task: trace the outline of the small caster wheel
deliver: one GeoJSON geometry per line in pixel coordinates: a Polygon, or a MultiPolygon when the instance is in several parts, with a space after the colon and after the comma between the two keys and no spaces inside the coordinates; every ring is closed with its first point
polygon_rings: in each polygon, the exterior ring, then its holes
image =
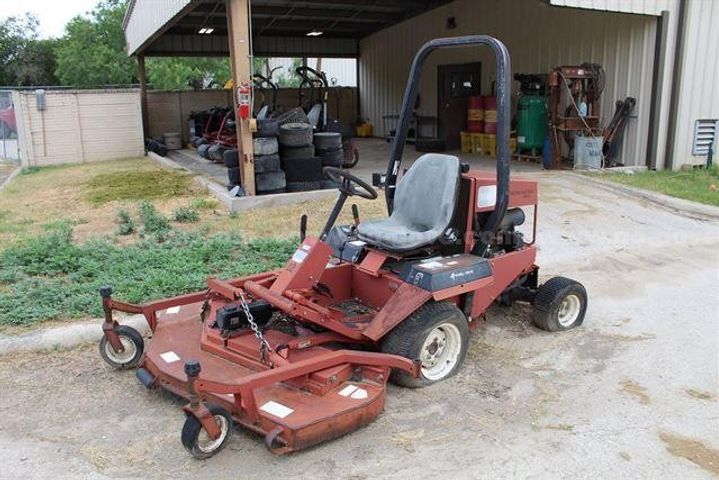
{"type": "Polygon", "coordinates": [[[116,352],[105,336],[102,337],[99,347],[101,356],[106,363],[112,367],[118,369],[127,369],[132,368],[138,365],[144,350],[144,342],[140,333],[132,327],[122,325],[115,327],[115,332],[118,336],[125,351],[120,352],[116,352]]]}
{"type": "Polygon", "coordinates": [[[584,319],[587,307],[587,293],[583,285],[576,281],[563,277],[554,277],[539,287],[533,302],[534,306],[533,323],[540,329],[551,332],[569,330],[582,324],[584,319]]]}
{"type": "Polygon", "coordinates": [[[224,409],[216,405],[208,404],[208,409],[213,415],[215,420],[220,428],[220,436],[213,440],[207,433],[198,419],[193,415],[188,415],[183,427],[181,435],[181,440],[184,447],[191,455],[198,459],[206,459],[212,457],[225,447],[231,435],[232,419],[229,413],[224,409]]]}

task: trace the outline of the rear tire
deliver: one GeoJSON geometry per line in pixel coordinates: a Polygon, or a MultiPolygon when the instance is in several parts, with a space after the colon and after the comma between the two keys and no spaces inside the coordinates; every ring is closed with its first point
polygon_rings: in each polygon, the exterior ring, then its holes
{"type": "Polygon", "coordinates": [[[382,344],[382,352],[403,356],[412,360],[419,359],[422,363],[419,378],[414,378],[404,371],[393,370],[390,378],[393,383],[410,388],[418,388],[434,384],[455,375],[460,368],[466,356],[469,343],[469,331],[467,319],[455,305],[447,302],[431,302],[423,306],[388,333],[382,344]]]}
{"type": "Polygon", "coordinates": [[[103,334],[99,347],[101,356],[107,364],[116,369],[127,369],[132,368],[138,365],[144,350],[144,341],[141,334],[133,328],[125,325],[118,325],[114,330],[118,336],[124,348],[124,352],[116,352],[103,334]]]}
{"type": "Polygon", "coordinates": [[[553,332],[568,330],[576,327],[582,324],[586,313],[587,305],[587,292],[583,285],[576,281],[565,277],[554,277],[539,287],[533,303],[534,309],[532,321],[539,328],[546,331],[553,332]]]}
{"type": "Polygon", "coordinates": [[[207,434],[199,420],[193,415],[188,415],[182,429],[181,437],[181,441],[186,450],[194,457],[198,459],[206,459],[211,457],[218,453],[227,445],[228,441],[231,436],[233,423],[231,415],[225,409],[213,404],[208,404],[207,408],[213,415],[220,428],[220,438],[212,440],[207,434]]]}

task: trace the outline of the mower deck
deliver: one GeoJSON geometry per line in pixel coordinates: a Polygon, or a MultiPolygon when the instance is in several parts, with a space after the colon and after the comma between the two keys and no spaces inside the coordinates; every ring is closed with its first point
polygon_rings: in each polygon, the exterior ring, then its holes
{"type": "MultiPolygon", "coordinates": [[[[158,324],[141,366],[154,378],[153,386],[158,386],[188,400],[187,379],[183,364],[190,359],[199,361],[202,366],[202,379],[199,383],[199,395],[202,400],[219,405],[228,410],[236,421],[247,428],[265,436],[274,453],[284,453],[308,447],[328,439],[340,436],[370,423],[384,409],[385,397],[386,369],[382,368],[361,373],[350,363],[343,363],[284,381],[253,389],[257,417],[247,414],[247,398],[243,401],[239,395],[203,390],[202,385],[222,384],[230,388],[246,383],[258,374],[270,370],[256,361],[260,344],[251,332],[228,340],[225,347],[218,343],[211,328],[198,321],[201,303],[181,307],[177,313],[162,312],[158,316],[158,324]]],[[[317,356],[325,356],[333,350],[320,346],[293,351],[287,360],[291,363],[310,361],[317,356]]],[[[295,338],[276,330],[268,330],[264,336],[275,345],[295,338]]]]}

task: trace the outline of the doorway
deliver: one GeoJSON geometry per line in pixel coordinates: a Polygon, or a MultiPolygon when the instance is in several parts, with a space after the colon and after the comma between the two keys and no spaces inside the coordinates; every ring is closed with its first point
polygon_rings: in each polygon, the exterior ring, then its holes
{"type": "Polygon", "coordinates": [[[437,112],[439,137],[444,139],[447,149],[451,150],[460,148],[460,132],[466,129],[468,97],[481,94],[481,62],[472,63],[440,65],[437,72],[438,98],[437,112]]]}

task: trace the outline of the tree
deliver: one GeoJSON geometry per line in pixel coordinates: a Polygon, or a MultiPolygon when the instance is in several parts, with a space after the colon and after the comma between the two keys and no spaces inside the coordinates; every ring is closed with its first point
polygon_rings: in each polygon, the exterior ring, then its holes
{"type": "Polygon", "coordinates": [[[196,85],[200,88],[222,87],[227,80],[231,78],[229,58],[147,58],[147,64],[148,80],[154,89],[169,90],[179,90],[191,88],[196,85]]]}
{"type": "Polygon", "coordinates": [[[17,17],[10,17],[0,24],[0,76],[0,85],[17,86],[52,85],[58,83],[54,74],[55,66],[55,40],[38,40],[38,18],[28,13],[23,16],[17,17]]]}
{"type": "Polygon", "coordinates": [[[57,77],[63,85],[85,87],[135,83],[137,79],[137,69],[135,60],[127,56],[122,23],[128,0],[101,0],[88,16],[76,16],[67,24],[64,37],[60,40],[56,50],[57,58],[57,77]]]}

